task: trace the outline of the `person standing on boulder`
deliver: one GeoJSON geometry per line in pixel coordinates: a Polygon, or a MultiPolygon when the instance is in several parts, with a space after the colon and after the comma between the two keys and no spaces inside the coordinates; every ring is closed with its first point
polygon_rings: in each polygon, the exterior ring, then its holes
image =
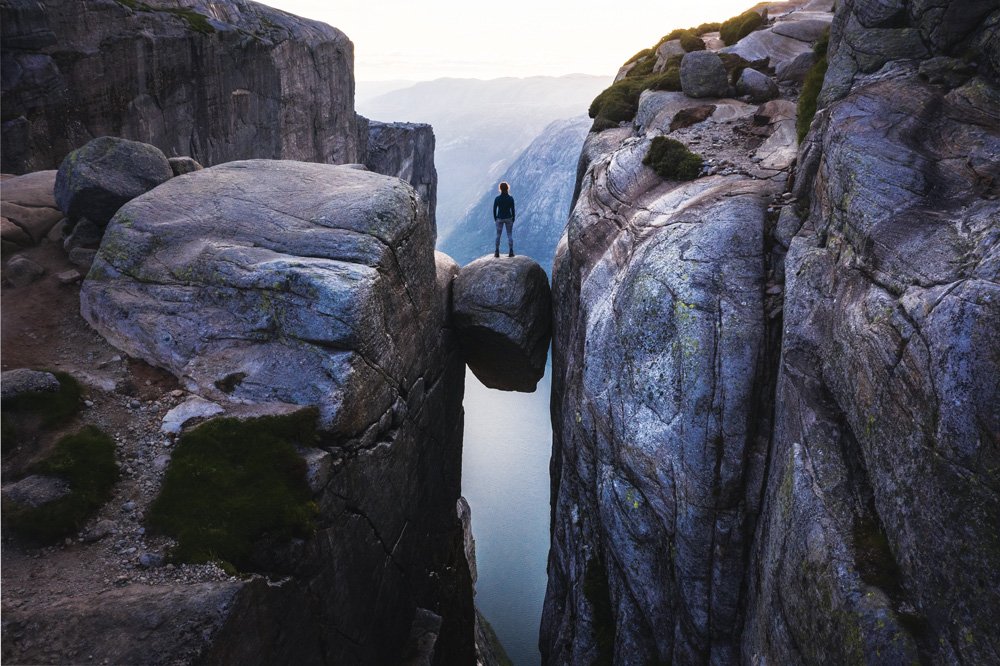
{"type": "Polygon", "coordinates": [[[514,198],[508,193],[509,189],[509,184],[502,181],[499,185],[500,194],[495,198],[493,206],[493,216],[495,221],[496,229],[495,252],[494,256],[499,257],[500,242],[503,229],[506,226],[509,248],[509,258],[514,256],[513,248],[512,229],[516,216],[514,198]]]}

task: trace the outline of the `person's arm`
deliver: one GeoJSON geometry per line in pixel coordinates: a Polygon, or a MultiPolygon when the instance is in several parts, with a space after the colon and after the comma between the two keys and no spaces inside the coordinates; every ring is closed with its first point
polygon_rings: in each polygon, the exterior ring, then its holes
{"type": "Polygon", "coordinates": [[[499,197],[494,198],[493,211],[493,215],[495,222],[498,218],[499,198],[499,197]]]}
{"type": "Polygon", "coordinates": [[[511,197],[511,214],[512,224],[515,220],[516,222],[515,203],[513,197],[511,197]]]}

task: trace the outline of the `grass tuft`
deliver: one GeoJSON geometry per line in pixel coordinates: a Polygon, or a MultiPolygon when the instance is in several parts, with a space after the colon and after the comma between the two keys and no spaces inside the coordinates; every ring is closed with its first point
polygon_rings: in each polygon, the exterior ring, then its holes
{"type": "Polygon", "coordinates": [[[162,490],[147,512],[149,527],[178,539],[178,544],[172,554],[173,560],[189,562],[218,561],[244,571],[254,569],[253,546],[262,540],[285,541],[295,537],[308,537],[313,531],[317,510],[306,481],[306,464],[296,452],[294,443],[311,443],[315,438],[316,409],[283,416],[271,416],[248,420],[225,418],[206,422],[181,437],[165,475],[162,490]]]}
{"type": "Polygon", "coordinates": [[[796,125],[798,142],[801,142],[807,134],[817,110],[818,97],[821,91],[828,64],[826,55],[829,41],[829,29],[827,29],[813,47],[814,52],[818,59],[806,74],[798,100],[796,125]]]}
{"type": "Polygon", "coordinates": [[[663,136],[653,138],[649,151],[643,160],[643,164],[649,166],[664,179],[673,180],[691,180],[699,176],[702,166],[702,157],[689,151],[683,143],[663,136]]]}
{"type": "Polygon", "coordinates": [[[35,508],[21,508],[4,501],[3,509],[5,525],[18,533],[40,542],[50,543],[78,531],[89,516],[110,499],[112,487],[120,474],[114,459],[115,445],[109,436],[95,426],[87,426],[78,432],[60,439],[51,455],[31,467],[30,471],[35,474],[60,477],[68,483],[71,493],[58,500],[35,508]]]}

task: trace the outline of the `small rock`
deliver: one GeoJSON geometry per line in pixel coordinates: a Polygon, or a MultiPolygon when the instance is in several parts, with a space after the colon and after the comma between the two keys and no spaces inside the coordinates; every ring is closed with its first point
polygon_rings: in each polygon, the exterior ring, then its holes
{"type": "Polygon", "coordinates": [[[59,273],[54,277],[62,284],[67,285],[75,283],[81,280],[82,277],[79,271],[75,269],[70,269],[59,273]]]}
{"type": "Polygon", "coordinates": [[[24,287],[36,281],[45,274],[45,268],[36,262],[21,256],[15,256],[8,263],[4,274],[8,282],[15,287],[24,287]]]}
{"type": "Polygon", "coordinates": [[[16,505],[29,508],[36,508],[56,501],[66,496],[71,492],[68,484],[64,480],[57,477],[38,475],[32,475],[13,483],[4,485],[2,489],[2,496],[5,502],[10,502],[16,505]]]}
{"type": "Polygon", "coordinates": [[[88,399],[84,401],[84,403],[85,407],[90,408],[94,406],[94,402],[93,401],[88,399]]]}
{"type": "Polygon", "coordinates": [[[131,500],[125,502],[122,506],[122,510],[126,512],[133,512],[136,507],[136,503],[131,500]]]}
{"type": "Polygon", "coordinates": [[[172,456],[168,453],[164,453],[156,456],[153,461],[153,465],[154,469],[162,471],[169,465],[172,456]]]}
{"type": "Polygon", "coordinates": [[[179,157],[172,157],[168,159],[169,164],[174,175],[177,176],[193,172],[204,168],[199,162],[188,156],[183,156],[179,157]]]}
{"type": "Polygon", "coordinates": [[[70,263],[88,270],[92,264],[97,253],[98,250],[78,247],[71,250],[68,256],[70,263]]]}
{"type": "Polygon", "coordinates": [[[57,392],[61,389],[58,379],[51,373],[23,368],[5,371],[0,374],[0,398],[6,399],[27,393],[44,392],[57,392]]]}
{"type": "Polygon", "coordinates": [[[156,568],[163,566],[165,558],[162,554],[151,552],[142,552],[139,557],[139,564],[145,568],[156,568]]]}
{"type": "Polygon", "coordinates": [[[117,532],[117,525],[114,521],[107,519],[102,519],[96,523],[93,527],[84,534],[84,540],[88,542],[95,542],[104,538],[117,532]]]}
{"type": "Polygon", "coordinates": [[[161,432],[169,434],[178,434],[185,423],[195,418],[204,418],[224,412],[223,408],[218,404],[197,396],[192,396],[182,403],[168,411],[162,421],[161,432]]]}
{"type": "Polygon", "coordinates": [[[778,86],[770,77],[754,69],[747,67],[742,72],[736,86],[738,94],[749,96],[751,102],[759,104],[776,98],[779,94],[778,86]]]}

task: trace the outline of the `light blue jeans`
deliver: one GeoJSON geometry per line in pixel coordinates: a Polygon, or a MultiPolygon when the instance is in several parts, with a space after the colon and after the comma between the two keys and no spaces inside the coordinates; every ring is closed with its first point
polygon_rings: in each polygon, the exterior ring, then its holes
{"type": "Polygon", "coordinates": [[[495,220],[496,226],[496,239],[495,244],[496,252],[499,252],[500,242],[504,227],[506,227],[509,246],[509,251],[513,253],[513,246],[512,229],[514,221],[512,218],[500,218],[495,220]]]}

